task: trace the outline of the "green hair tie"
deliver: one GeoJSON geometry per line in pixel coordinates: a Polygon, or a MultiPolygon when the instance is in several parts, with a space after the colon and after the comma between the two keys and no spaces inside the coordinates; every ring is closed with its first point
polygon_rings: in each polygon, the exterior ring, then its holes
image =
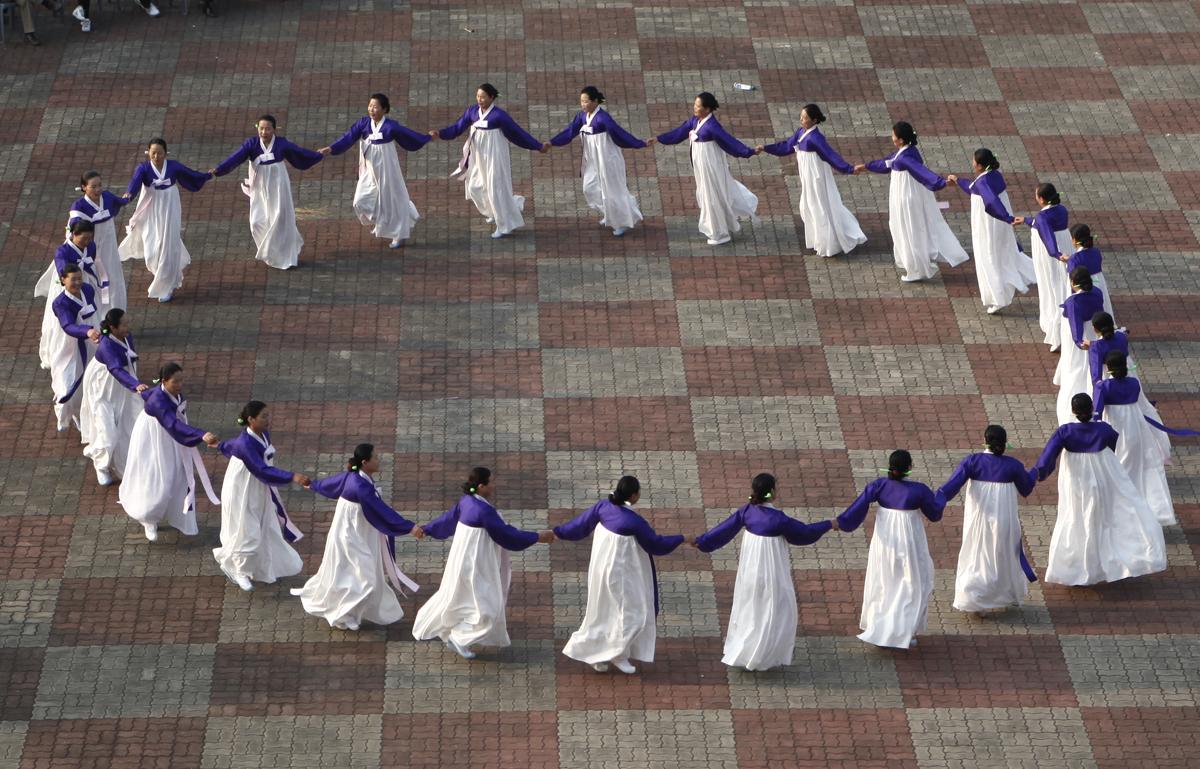
{"type": "Polygon", "coordinates": [[[239,417],[237,419],[237,423],[241,425],[245,424],[245,420],[243,418],[239,417]]]}
{"type": "Polygon", "coordinates": [[[161,380],[159,379],[156,379],[152,380],[152,382],[153,384],[157,384],[161,382],[161,380]]]}
{"type": "MultiPolygon", "coordinates": [[[[981,444],[986,448],[990,449],[995,448],[999,448],[990,444],[985,443],[981,444]]],[[[1012,445],[1007,445],[1004,447],[1006,450],[1016,448],[1012,445]]]]}
{"type": "MultiPolygon", "coordinates": [[[[889,469],[882,468],[878,468],[878,471],[888,473],[890,474],[892,471],[889,467],[889,469]]],[[[912,474],[911,470],[910,470],[902,474],[906,476],[912,474]]]]}
{"type": "Polygon", "coordinates": [[[474,487],[471,487],[468,492],[469,493],[474,493],[478,490],[474,487]]]}

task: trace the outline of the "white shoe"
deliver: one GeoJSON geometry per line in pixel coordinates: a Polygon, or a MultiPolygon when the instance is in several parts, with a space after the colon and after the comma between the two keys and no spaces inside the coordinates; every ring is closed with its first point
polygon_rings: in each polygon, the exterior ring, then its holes
{"type": "Polygon", "coordinates": [[[606,221],[607,220],[603,219],[601,221],[600,219],[599,226],[602,226],[600,227],[606,226],[606,221]]]}
{"type": "Polygon", "coordinates": [[[1049,351],[1052,353],[1056,353],[1060,351],[1061,347],[1061,345],[1051,345],[1049,351]]]}
{"type": "Polygon", "coordinates": [[[108,470],[97,470],[97,478],[100,486],[108,486],[112,484],[113,480],[111,474],[108,470]]]}
{"type": "Polygon", "coordinates": [[[86,15],[82,6],[77,6],[72,13],[72,16],[78,20],[82,21],[86,19],[86,15]]]}
{"type": "Polygon", "coordinates": [[[614,230],[613,235],[619,237],[625,235],[631,228],[621,228],[614,230]]]}
{"type": "Polygon", "coordinates": [[[495,220],[494,218],[485,218],[485,223],[488,224],[492,224],[496,221],[495,220]]]}
{"type": "Polygon", "coordinates": [[[239,574],[234,577],[233,580],[238,587],[244,591],[249,592],[253,589],[252,583],[250,579],[244,575],[239,574]]]}
{"type": "Polygon", "coordinates": [[[998,306],[989,306],[986,310],[987,314],[993,315],[998,313],[1002,308],[998,306]]]}
{"type": "Polygon", "coordinates": [[[388,246],[393,249],[397,249],[404,245],[404,238],[395,238],[388,246]]]}
{"type": "Polygon", "coordinates": [[[498,239],[503,237],[505,233],[503,233],[497,230],[498,231],[493,232],[491,236],[494,239],[498,239]]]}
{"type": "Polygon", "coordinates": [[[69,424],[66,425],[60,424],[57,427],[57,431],[61,433],[64,432],[68,431],[69,428],[69,424]]]}
{"type": "Polygon", "coordinates": [[[146,523],[144,526],[145,535],[148,541],[152,542],[157,541],[158,537],[157,524],[153,523],[146,523]]]}
{"type": "Polygon", "coordinates": [[[451,650],[458,654],[463,658],[468,660],[476,658],[476,654],[465,647],[460,646],[451,639],[447,639],[446,644],[451,650]]]}
{"type": "Polygon", "coordinates": [[[619,671],[625,674],[633,674],[637,672],[635,667],[626,660],[613,660],[611,664],[619,671]]]}
{"type": "Polygon", "coordinates": [[[919,282],[923,280],[923,278],[917,277],[911,277],[906,275],[899,278],[903,282],[919,282]]]}
{"type": "Polygon", "coordinates": [[[350,619],[344,621],[344,626],[347,631],[358,631],[359,627],[358,623],[350,619]]]}
{"type": "Polygon", "coordinates": [[[914,639],[910,640],[909,646],[910,648],[914,647],[918,645],[917,638],[912,638],[914,639]]]}
{"type": "Polygon", "coordinates": [[[144,9],[150,17],[156,17],[160,15],[160,11],[159,10],[154,3],[151,3],[146,7],[144,9]]]}
{"type": "Polygon", "coordinates": [[[91,30],[91,21],[87,19],[81,20],[81,32],[85,33],[89,33],[91,30]]]}
{"type": "Polygon", "coordinates": [[[603,673],[609,671],[609,664],[601,662],[592,664],[591,666],[596,672],[603,673]]]}
{"type": "Polygon", "coordinates": [[[722,239],[708,239],[706,244],[714,246],[726,244],[731,242],[731,236],[727,236],[722,239]]]}

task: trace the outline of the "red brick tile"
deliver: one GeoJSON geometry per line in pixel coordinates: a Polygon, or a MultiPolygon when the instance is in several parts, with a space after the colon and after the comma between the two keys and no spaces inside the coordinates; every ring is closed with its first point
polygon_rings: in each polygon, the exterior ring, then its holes
{"type": "MultiPolygon", "coordinates": [[[[968,449],[975,448],[980,442],[979,438],[989,423],[981,396],[964,394],[931,396],[837,396],[837,404],[847,449],[917,449],[928,446],[968,449]],[[954,414],[954,420],[947,423],[946,414],[954,414]]],[[[916,468],[916,475],[922,475],[922,468],[916,468]]]]}
{"type": "Polygon", "coordinates": [[[604,348],[627,347],[677,347],[680,343],[678,324],[674,304],[666,301],[632,301],[628,302],[544,302],[540,304],[541,345],[545,348],[576,348],[581,347],[604,348]]]}
{"type": "Polygon", "coordinates": [[[397,305],[333,305],[292,304],[288,305],[264,305],[258,341],[261,350],[374,350],[379,351],[394,350],[400,337],[401,325],[401,308],[397,305]]]}
{"type": "Polygon", "coordinates": [[[918,765],[905,710],[897,708],[871,709],[770,709],[733,711],[734,734],[736,739],[738,766],[742,769],[772,769],[783,766],[799,769],[822,769],[826,767],[872,769],[915,769],[918,765]]]}
{"type": "Polygon", "coordinates": [[[411,39],[411,14],[388,11],[356,11],[339,10],[335,11],[307,11],[302,13],[298,36],[298,40],[332,42],[385,41],[402,41],[411,39]]]}
{"type": "Polygon", "coordinates": [[[993,72],[1006,99],[1013,100],[1055,101],[1064,100],[1118,100],[1123,98],[1123,94],[1116,80],[1106,67],[1024,67],[1020,68],[995,68],[993,72]]]}
{"type": "Polygon", "coordinates": [[[1133,766],[1150,766],[1174,769],[1183,769],[1200,764],[1200,736],[1194,727],[1200,717],[1200,709],[1193,707],[1167,707],[1151,708],[1119,707],[1109,708],[1083,707],[1081,712],[1096,763],[1100,769],[1122,769],[1133,766]]]}
{"type": "Polygon", "coordinates": [[[735,509],[744,504],[751,480],[760,472],[769,472],[776,476],[780,489],[789,505],[807,507],[849,505],[858,494],[851,472],[848,454],[841,450],[805,450],[699,451],[697,456],[705,507],[735,509]]]}
{"type": "MultiPolygon", "coordinates": [[[[869,101],[882,101],[884,96],[874,69],[822,69],[800,70],[764,70],[759,71],[763,92],[777,94],[795,94],[797,82],[803,84],[804,93],[815,100],[835,93],[838,101],[858,102],[869,101]]],[[[804,105],[801,100],[796,107],[804,105]]],[[[765,135],[771,134],[769,128],[765,135]]]]}
{"type": "MultiPolygon", "coordinates": [[[[57,183],[70,182],[72,187],[77,186],[82,170],[96,170],[103,175],[102,181],[106,188],[119,196],[125,192],[131,173],[137,164],[145,160],[144,148],[139,140],[125,144],[90,144],[86,145],[35,143],[25,181],[47,181],[57,183]]],[[[65,219],[56,226],[55,238],[59,238],[65,219]]],[[[12,248],[11,241],[4,251],[12,248]]],[[[64,201],[64,215],[68,202],[64,201]]],[[[123,226],[123,219],[118,226],[123,226]]]]}
{"type": "Polygon", "coordinates": [[[507,712],[454,713],[423,713],[383,716],[382,763],[386,766],[420,768],[461,767],[465,769],[550,769],[559,765],[557,713],[552,712],[507,712]]]}
{"type": "Polygon", "coordinates": [[[27,144],[36,142],[42,121],[44,110],[39,108],[2,108],[0,112],[0,142],[7,144],[27,144]]]}
{"type": "Polygon", "coordinates": [[[1139,33],[1099,34],[1095,36],[1105,60],[1108,66],[1171,66],[1200,64],[1200,47],[1193,32],[1180,32],[1163,33],[1139,33]]]}
{"type": "Polygon", "coordinates": [[[1025,136],[1023,141],[1035,169],[1041,172],[1062,173],[1066,172],[1087,173],[1102,168],[1108,171],[1158,171],[1157,160],[1145,138],[1140,135],[1120,136],[1025,136]]]}
{"type": "Polygon", "coordinates": [[[289,74],[293,72],[296,49],[294,41],[277,41],[199,42],[181,42],[179,59],[176,69],[177,73],[197,73],[230,74],[253,72],[268,74],[289,74]]]}
{"type": "MultiPolygon", "coordinates": [[[[584,40],[594,37],[599,30],[603,30],[605,39],[634,39],[638,38],[635,13],[632,8],[607,7],[599,8],[563,8],[539,9],[528,8],[524,10],[525,39],[584,40]]],[[[603,92],[604,86],[599,86],[603,92]]]]}
{"type": "Polygon", "coordinates": [[[477,260],[423,260],[406,260],[403,269],[403,297],[410,301],[443,302],[536,302],[538,298],[538,279],[536,259],[526,259],[481,261],[477,260]]]}
{"type": "MultiPolygon", "coordinates": [[[[1200,424],[1200,395],[1193,393],[1154,392],[1152,387],[1149,396],[1153,400],[1163,419],[1163,424],[1169,427],[1176,427],[1200,424]]],[[[1200,437],[1192,436],[1185,437],[1171,436],[1171,442],[1173,446],[1193,446],[1200,445],[1200,437]]]]}
{"type": "Polygon", "coordinates": [[[661,71],[702,69],[707,70],[753,70],[757,68],[757,58],[751,38],[716,37],[712,38],[690,38],[639,39],[641,63],[644,71],[661,71]]]}
{"type": "Polygon", "coordinates": [[[895,345],[962,344],[962,337],[949,299],[920,299],[874,298],[870,299],[813,299],[813,305],[822,333],[822,342],[827,345],[895,345]]]}
{"type": "MultiPolygon", "coordinates": [[[[1200,184],[1197,183],[1194,172],[1164,172],[1176,200],[1183,209],[1188,210],[1200,209],[1200,184]]],[[[1154,166],[1148,166],[1143,170],[1151,170],[1154,166]]]]}
{"type": "Polygon", "coordinates": [[[1151,575],[1088,587],[1071,587],[1045,583],[1043,590],[1057,633],[1064,635],[1189,634],[1200,632],[1200,617],[1196,617],[1195,606],[1200,594],[1200,568],[1186,566],[1174,566],[1165,571],[1151,575]]]}
{"type": "Polygon", "coordinates": [[[811,298],[803,258],[798,256],[763,256],[759,257],[705,257],[672,259],[671,268],[676,300],[699,299],[717,300],[735,298],[788,299],[806,299],[811,298]]]}
{"type": "MultiPolygon", "coordinates": [[[[643,72],[639,71],[606,71],[593,73],[563,72],[526,72],[527,93],[540,94],[540,100],[553,104],[569,105],[573,107],[578,104],[579,91],[583,85],[594,85],[606,95],[606,109],[621,111],[627,105],[642,105],[646,100],[643,72]]],[[[600,10],[590,9],[567,9],[545,12],[554,14],[587,13],[624,13],[626,9],[609,8],[600,10]]],[[[628,174],[641,176],[654,174],[635,173],[628,167],[633,160],[644,157],[653,157],[652,153],[625,153],[628,174]]],[[[562,153],[557,149],[541,159],[561,157],[562,153]]],[[[526,10],[525,15],[527,27],[532,14],[541,13],[537,11],[526,10]]]]}
{"type": "Polygon", "coordinates": [[[511,71],[521,71],[525,70],[525,50],[523,40],[504,40],[473,40],[468,43],[457,40],[419,41],[412,43],[410,62],[411,71],[433,73],[453,72],[466,73],[511,71]]]}
{"type": "Polygon", "coordinates": [[[1127,103],[1139,129],[1146,134],[1186,134],[1195,130],[1200,118],[1200,112],[1197,112],[1195,100],[1177,99],[1169,100],[1165,99],[1147,100],[1129,99],[1127,103]]]}
{"type": "Polygon", "coordinates": [[[922,136],[997,135],[1017,136],[1019,132],[1006,104],[999,101],[955,101],[951,102],[887,102],[892,121],[909,121],[922,136]]]}
{"type": "Polygon", "coordinates": [[[398,453],[394,455],[396,479],[393,484],[393,506],[400,509],[444,512],[453,507],[462,494],[460,487],[473,466],[485,466],[492,469],[497,489],[492,501],[498,508],[536,509],[548,507],[546,458],[544,452],[479,452],[430,454],[398,453]]]}
{"type": "MultiPolygon", "coordinates": [[[[26,514],[17,516],[0,516],[0,574],[0,579],[52,579],[62,576],[69,549],[73,525],[72,519],[65,515],[36,515],[26,514]]],[[[22,433],[7,433],[14,436],[22,433]]]]}
{"type": "MultiPolygon", "coordinates": [[[[18,354],[35,355],[39,353],[40,334],[34,333],[0,335],[0,354],[14,355],[18,354]]],[[[39,304],[29,307],[13,307],[5,309],[5,318],[10,323],[12,328],[31,329],[39,329],[44,313],[44,300],[38,299],[39,304]]],[[[50,374],[46,372],[44,382],[48,394],[50,386],[50,374]]]]}
{"type": "Polygon", "coordinates": [[[220,624],[224,591],[227,581],[224,577],[194,576],[184,581],[172,577],[64,579],[60,587],[50,639],[51,646],[216,643],[220,624]]]}
{"type": "Polygon", "coordinates": [[[891,651],[907,708],[927,708],[1077,707],[1077,700],[1058,637],[1042,635],[963,636],[921,635],[918,647],[905,651],[891,651]]]}
{"type": "MultiPolygon", "coordinates": [[[[599,227],[597,218],[557,218],[539,217],[534,221],[539,253],[545,258],[563,257],[568,258],[618,258],[627,256],[642,257],[669,256],[669,251],[663,217],[648,217],[622,238],[615,238],[610,229],[599,227]]],[[[642,156],[652,159],[651,155],[642,156]]]]}
{"type": "Polygon", "coordinates": [[[993,5],[968,5],[978,35],[1038,35],[1051,34],[1050,29],[1064,34],[1078,33],[1085,34],[1089,31],[1086,17],[1077,5],[1057,5],[1021,5],[1008,7],[993,5]]]}
{"type": "MultiPolygon", "coordinates": [[[[223,262],[195,260],[184,269],[184,283],[175,293],[175,298],[181,304],[207,306],[246,304],[262,305],[265,295],[269,268],[252,259],[245,262],[223,262]]],[[[129,308],[133,310],[158,305],[158,300],[149,298],[146,293],[154,278],[145,267],[144,262],[134,262],[134,270],[128,283],[129,308]]],[[[184,237],[186,246],[187,236],[185,232],[184,237]]]]}
{"type": "Polygon", "coordinates": [[[1044,344],[1006,344],[967,344],[966,349],[979,391],[985,395],[1040,393],[1056,393],[1057,389],[1052,382],[1058,359],[1056,355],[1049,354],[1044,344]]]}
{"type": "MultiPolygon", "coordinates": [[[[330,401],[320,402],[305,401],[301,402],[271,402],[272,441],[280,453],[275,464],[287,468],[289,461],[287,454],[308,454],[327,453],[349,455],[357,444],[366,442],[374,444],[379,452],[390,452],[394,450],[396,415],[394,404],[374,401],[330,401]]],[[[293,471],[311,474],[312,468],[297,468],[293,471]]]]}
{"type": "MultiPolygon", "coordinates": [[[[233,152],[239,144],[255,134],[256,119],[264,112],[262,108],[191,107],[178,106],[169,108],[162,133],[169,145],[183,143],[230,143],[229,152],[233,152]]],[[[248,209],[243,194],[240,201],[233,195],[235,183],[240,183],[239,171],[220,180],[209,181],[206,193],[215,188],[228,188],[229,194],[220,196],[237,204],[237,210],[243,217],[248,209]]],[[[208,171],[197,158],[172,156],[195,170],[208,171]]],[[[286,126],[287,118],[287,108],[272,110],[279,124],[286,126]]],[[[185,191],[183,197],[184,219],[189,218],[189,202],[194,199],[185,191]]],[[[144,155],[137,162],[145,161],[144,155]]]]}
{"type": "Polygon", "coordinates": [[[172,769],[200,769],[204,750],[207,718],[137,718],[34,721],[30,723],[21,763],[23,769],[81,769],[104,766],[119,767],[123,769],[157,769],[168,766],[172,769]]]}
{"type": "Polygon", "coordinates": [[[620,398],[549,398],[544,401],[546,450],[553,451],[601,450],[606,451],[683,451],[695,449],[689,398],[683,397],[650,397],[640,398],[624,397],[620,398]],[[619,424],[636,425],[636,429],[620,429],[619,424]]]}
{"type": "Polygon", "coordinates": [[[143,350],[139,374],[141,380],[148,383],[154,378],[159,367],[166,362],[175,361],[184,365],[187,378],[185,393],[187,398],[197,401],[245,401],[251,398],[254,380],[255,354],[248,351],[224,352],[209,352],[160,348],[151,353],[143,350]]]}
{"type": "Polygon", "coordinates": [[[557,684],[559,710],[632,710],[695,709],[700,702],[705,709],[726,709],[730,707],[726,668],[720,661],[724,642],[721,638],[698,637],[690,638],[665,638],[660,636],[656,642],[654,663],[634,661],[639,673],[628,676],[618,673],[598,674],[586,666],[561,654],[557,655],[557,684]]]}
{"type": "Polygon", "coordinates": [[[1196,315],[1200,308],[1200,297],[1128,297],[1114,296],[1113,301],[1115,314],[1128,329],[1133,345],[1132,349],[1136,358],[1136,345],[1138,341],[1194,341],[1200,331],[1200,316],[1196,315]]]}
{"type": "Polygon", "coordinates": [[[15,457],[34,457],[43,458],[77,456],[80,449],[76,434],[72,432],[69,438],[60,434],[55,429],[56,422],[51,404],[48,397],[46,402],[30,404],[0,404],[0,434],[22,436],[20,441],[0,442],[0,458],[15,457]]]}
{"type": "Polygon", "coordinates": [[[31,719],[46,649],[40,648],[0,648],[0,721],[26,721],[31,719]]]}
{"type": "Polygon", "coordinates": [[[475,350],[471,351],[400,351],[399,400],[449,398],[534,398],[542,396],[542,367],[540,350],[475,350]]]}
{"type": "Polygon", "coordinates": [[[746,7],[746,13],[752,37],[759,38],[786,37],[837,37],[860,36],[864,33],[855,7],[746,7]]]}
{"type": "Polygon", "coordinates": [[[820,346],[799,346],[795,347],[684,347],[683,355],[690,395],[695,396],[742,396],[747,397],[785,395],[833,395],[832,384],[824,352],[820,346]]]}
{"type": "Polygon", "coordinates": [[[371,93],[381,92],[387,94],[392,107],[402,106],[407,103],[409,88],[409,74],[404,72],[379,72],[371,74],[360,73],[312,74],[296,74],[292,77],[290,107],[359,107],[365,112],[371,93]]]}
{"type": "Polygon", "coordinates": [[[386,644],[373,642],[219,644],[215,654],[209,716],[371,715],[382,713],[386,664],[386,644]]]}
{"type": "Polygon", "coordinates": [[[989,66],[989,59],[977,36],[961,35],[936,35],[932,36],[908,36],[901,38],[893,36],[871,36],[866,39],[873,63],[876,68],[984,68],[989,66]]]}

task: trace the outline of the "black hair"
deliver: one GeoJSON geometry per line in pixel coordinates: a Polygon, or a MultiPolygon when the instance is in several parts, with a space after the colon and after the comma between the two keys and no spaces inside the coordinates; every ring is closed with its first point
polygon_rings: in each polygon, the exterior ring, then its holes
{"type": "Polygon", "coordinates": [[[164,153],[168,152],[167,144],[164,139],[160,137],[156,137],[151,139],[148,144],[148,148],[152,147],[157,144],[163,148],[164,153]]]}
{"type": "Polygon", "coordinates": [[[487,485],[491,482],[491,471],[488,467],[474,467],[470,472],[467,480],[461,487],[464,493],[471,494],[475,494],[480,486],[487,485]]]}
{"type": "Polygon", "coordinates": [[[1105,366],[1114,379],[1124,379],[1128,374],[1128,362],[1126,354],[1119,350],[1111,350],[1105,355],[1104,362],[1105,366]]]}
{"type": "Polygon", "coordinates": [[[985,444],[990,452],[997,456],[1002,456],[1006,450],[1007,444],[1007,433],[1004,427],[997,425],[989,425],[984,432],[985,444]]]}
{"type": "Polygon", "coordinates": [[[776,487],[776,479],[772,474],[766,473],[760,473],[753,478],[752,485],[752,493],[750,497],[751,504],[761,504],[772,497],[772,493],[776,487]]]}
{"type": "Polygon", "coordinates": [[[66,276],[77,272],[82,273],[82,271],[78,264],[71,262],[66,264],[60,274],[60,279],[65,283],[66,276]]]}
{"type": "Polygon", "coordinates": [[[183,367],[179,364],[174,362],[170,362],[165,364],[159,369],[156,381],[165,383],[171,379],[174,375],[183,371],[183,367]]]}
{"type": "Polygon", "coordinates": [[[998,170],[1000,166],[998,159],[992,151],[987,148],[980,148],[975,151],[974,156],[974,161],[980,165],[985,171],[994,170],[998,170]]]}
{"type": "Polygon", "coordinates": [[[238,424],[244,426],[248,426],[250,418],[256,418],[267,408],[267,404],[261,401],[255,400],[251,400],[242,409],[237,419],[238,424]]]}
{"type": "Polygon", "coordinates": [[[1093,327],[1099,336],[1105,339],[1111,340],[1115,335],[1115,322],[1111,315],[1102,310],[1095,313],[1092,319],[1092,323],[1093,327]]]}
{"type": "Polygon", "coordinates": [[[583,95],[587,95],[590,101],[596,101],[601,103],[605,102],[605,95],[594,86],[590,85],[581,89],[580,93],[583,95]]]}
{"type": "Polygon", "coordinates": [[[1086,266],[1080,265],[1070,272],[1069,276],[1073,287],[1079,288],[1082,292],[1091,290],[1093,286],[1093,282],[1090,271],[1086,266]]]}
{"type": "Polygon", "coordinates": [[[1085,224],[1077,224],[1072,227],[1070,231],[1071,236],[1074,241],[1084,248],[1092,248],[1094,244],[1094,236],[1091,231],[1089,226],[1085,224]]]}
{"type": "Polygon", "coordinates": [[[827,119],[819,106],[814,103],[808,103],[801,110],[806,113],[810,119],[819,124],[824,123],[827,119]]]}
{"type": "Polygon", "coordinates": [[[372,93],[369,98],[369,102],[373,100],[378,102],[383,111],[386,113],[390,112],[390,103],[388,97],[382,93],[372,93]]]}
{"type": "Polygon", "coordinates": [[[1049,205],[1056,206],[1061,204],[1061,197],[1052,183],[1043,183],[1038,185],[1035,192],[1038,198],[1042,199],[1049,205]]]}
{"type": "Polygon", "coordinates": [[[93,170],[89,170],[82,175],[80,182],[81,190],[86,188],[91,179],[97,178],[101,178],[101,174],[98,172],[93,170]]]}
{"type": "Polygon", "coordinates": [[[69,228],[71,235],[74,235],[87,232],[94,233],[95,229],[94,224],[90,221],[81,218],[75,220],[71,223],[69,228]]]}
{"type": "Polygon", "coordinates": [[[701,92],[696,98],[701,102],[701,106],[711,111],[715,111],[719,109],[719,104],[715,96],[709,92],[701,92]]]}
{"type": "Polygon", "coordinates": [[[618,482],[613,493],[609,495],[609,500],[615,504],[622,505],[635,495],[640,492],[640,484],[637,478],[633,476],[628,475],[622,477],[618,482]]]}
{"type": "Polygon", "coordinates": [[[894,480],[900,480],[904,479],[911,469],[913,465],[911,454],[905,450],[896,450],[891,453],[889,460],[888,478],[894,480]]]}
{"type": "Polygon", "coordinates": [[[500,93],[496,87],[489,83],[482,83],[477,89],[485,92],[490,98],[495,99],[499,97],[500,93]]]}
{"type": "Polygon", "coordinates": [[[112,308],[106,314],[100,325],[100,332],[105,335],[109,334],[112,328],[119,327],[125,314],[125,310],[118,308],[112,308]]]}
{"type": "Polygon", "coordinates": [[[1093,415],[1093,401],[1090,395],[1086,393],[1078,393],[1071,398],[1071,409],[1078,421],[1085,423],[1092,421],[1093,415]]]}
{"type": "Polygon", "coordinates": [[[348,470],[353,471],[357,471],[362,469],[364,462],[373,459],[375,446],[369,443],[363,443],[356,446],[352,456],[349,460],[347,466],[348,470]]]}
{"type": "Polygon", "coordinates": [[[273,115],[267,114],[263,114],[257,119],[256,124],[265,121],[270,122],[273,129],[277,127],[277,123],[276,119],[273,115]]]}
{"type": "Polygon", "coordinates": [[[893,124],[893,132],[905,145],[914,146],[918,145],[917,133],[911,124],[905,121],[899,121],[893,124]]]}

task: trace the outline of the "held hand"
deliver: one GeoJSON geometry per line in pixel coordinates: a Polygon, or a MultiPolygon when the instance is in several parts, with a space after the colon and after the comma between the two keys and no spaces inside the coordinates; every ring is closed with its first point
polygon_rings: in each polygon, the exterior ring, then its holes
{"type": "Polygon", "coordinates": [[[207,173],[215,177],[217,174],[217,169],[215,168],[210,168],[207,173]]]}
{"type": "Polygon", "coordinates": [[[1014,225],[1019,225],[1024,223],[1024,219],[1022,217],[1014,216],[1012,223],[1014,225]]]}
{"type": "Polygon", "coordinates": [[[858,175],[868,170],[867,169],[865,164],[857,164],[854,168],[854,175],[858,175]]]}
{"type": "Polygon", "coordinates": [[[439,131],[433,130],[435,131],[429,131],[428,134],[434,142],[440,139],[439,131]]]}
{"type": "Polygon", "coordinates": [[[537,151],[543,154],[548,153],[552,146],[549,142],[543,142],[541,148],[537,151]]]}
{"type": "Polygon", "coordinates": [[[552,530],[544,530],[539,533],[537,542],[543,544],[549,544],[556,541],[557,537],[552,530]]]}
{"type": "Polygon", "coordinates": [[[958,176],[954,174],[948,174],[946,177],[947,182],[951,184],[955,184],[958,180],[958,176]]]}
{"type": "Polygon", "coordinates": [[[93,328],[87,332],[87,338],[94,343],[98,343],[100,337],[100,333],[97,329],[93,328]]]}
{"type": "Polygon", "coordinates": [[[324,156],[330,156],[332,151],[330,147],[325,147],[317,151],[324,156]]]}
{"type": "Polygon", "coordinates": [[[215,449],[218,447],[219,443],[217,436],[210,432],[206,432],[202,438],[203,442],[211,448],[215,449]]]}
{"type": "Polygon", "coordinates": [[[309,477],[302,474],[297,473],[293,475],[293,482],[294,482],[306,488],[308,488],[311,484],[311,480],[309,477]]]}
{"type": "Polygon", "coordinates": [[[146,384],[139,384],[135,391],[136,393],[140,393],[146,391],[150,386],[146,384]]]}
{"type": "Polygon", "coordinates": [[[840,526],[836,518],[830,519],[832,526],[832,531],[841,532],[840,526]]]}
{"type": "Polygon", "coordinates": [[[651,137],[644,141],[648,147],[658,143],[658,139],[655,137],[651,137]]]}
{"type": "Polygon", "coordinates": [[[754,155],[757,156],[763,153],[764,149],[762,146],[757,146],[754,151],[754,155]]]}
{"type": "Polygon", "coordinates": [[[121,196],[126,201],[130,200],[132,196],[128,191],[121,196]]]}
{"type": "Polygon", "coordinates": [[[1058,257],[1059,261],[1063,262],[1064,263],[1068,263],[1070,258],[1067,255],[1063,254],[1058,257]]]}
{"type": "Polygon", "coordinates": [[[1091,344],[1090,340],[1085,340],[1080,343],[1079,347],[1083,350],[1088,350],[1091,344]]]}
{"type": "Polygon", "coordinates": [[[413,537],[419,540],[424,538],[426,535],[424,529],[419,525],[415,525],[410,533],[413,537]]]}
{"type": "Polygon", "coordinates": [[[693,536],[684,536],[684,544],[689,547],[694,549],[698,549],[697,537],[693,536]]]}

